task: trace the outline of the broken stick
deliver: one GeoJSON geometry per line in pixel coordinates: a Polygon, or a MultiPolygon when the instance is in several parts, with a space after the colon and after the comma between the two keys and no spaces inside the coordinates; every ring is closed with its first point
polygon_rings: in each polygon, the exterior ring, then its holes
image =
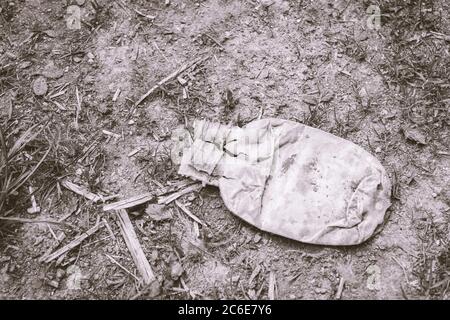
{"type": "Polygon", "coordinates": [[[164,204],[166,205],[184,195],[198,190],[202,188],[202,184],[197,183],[189,186],[177,192],[171,194],[167,196],[162,196],[158,197],[158,204],[164,204]]]}
{"type": "Polygon", "coordinates": [[[183,204],[176,200],[175,199],[175,204],[187,215],[192,219],[199,224],[203,226],[205,226],[205,225],[200,219],[190,212],[190,210],[183,204]]]}
{"type": "MultiPolygon", "coordinates": [[[[103,207],[103,211],[107,211],[125,209],[131,208],[149,202],[154,201],[156,198],[155,193],[149,192],[135,196],[109,204],[108,204],[103,207]]],[[[172,191],[173,187],[166,188],[166,190],[162,190],[159,194],[160,195],[157,199],[159,204],[167,204],[171,202],[181,196],[185,194],[190,192],[195,191],[201,187],[201,184],[197,183],[187,182],[189,183],[187,187],[177,192],[171,194],[167,196],[162,196],[172,191]]],[[[182,184],[179,186],[175,186],[176,189],[186,186],[186,184],[182,184]]]]}
{"type": "Polygon", "coordinates": [[[143,251],[133,227],[126,210],[122,209],[117,211],[117,221],[126,244],[135,263],[137,268],[143,279],[144,285],[148,285],[156,280],[155,276],[147,259],[143,251]]]}
{"type": "Polygon", "coordinates": [[[63,180],[61,183],[65,188],[92,201],[95,203],[102,199],[100,196],[91,192],[84,187],[75,184],[67,180],[63,180]]]}
{"type": "Polygon", "coordinates": [[[345,281],[344,277],[341,276],[340,281],[339,283],[337,292],[335,298],[337,300],[341,299],[342,294],[344,287],[345,281]]]}
{"type": "Polygon", "coordinates": [[[50,262],[81,244],[84,240],[93,234],[98,231],[98,230],[103,224],[103,222],[101,222],[96,225],[84,233],[77,237],[68,244],[65,246],[57,250],[53,253],[46,256],[40,258],[39,260],[42,262],[50,262]]]}
{"type": "Polygon", "coordinates": [[[136,107],[141,103],[150,95],[161,86],[170,81],[177,78],[178,76],[186,70],[200,63],[201,63],[210,58],[210,56],[208,56],[204,57],[198,58],[190,62],[183,65],[179,68],[160,81],[154,86],[146,93],[135,103],[134,107],[136,107]]]}
{"type": "Polygon", "coordinates": [[[136,196],[113,203],[106,205],[103,207],[103,211],[117,210],[130,208],[135,206],[140,205],[153,200],[155,197],[153,193],[148,192],[148,193],[141,194],[136,196]]]}

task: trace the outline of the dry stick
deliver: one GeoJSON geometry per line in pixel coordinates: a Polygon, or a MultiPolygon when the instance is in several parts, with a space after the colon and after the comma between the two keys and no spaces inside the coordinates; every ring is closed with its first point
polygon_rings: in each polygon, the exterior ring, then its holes
{"type": "MultiPolygon", "coordinates": [[[[130,208],[155,200],[156,197],[154,193],[148,192],[112,203],[108,204],[103,207],[103,211],[107,211],[125,209],[130,208]]],[[[162,196],[162,195],[158,197],[158,203],[167,204],[184,194],[194,191],[198,188],[201,184],[195,183],[190,185],[184,189],[177,192],[173,193],[168,196],[162,196]]],[[[170,191],[164,191],[159,194],[165,194],[170,191]]]]}
{"type": "Polygon", "coordinates": [[[148,193],[141,194],[130,198],[115,202],[115,203],[108,204],[103,207],[103,211],[117,210],[129,208],[137,206],[153,200],[156,196],[152,193],[148,192],[148,193]]]}
{"type": "Polygon", "coordinates": [[[61,183],[65,188],[71,191],[88,199],[94,202],[94,203],[97,202],[102,199],[101,198],[100,196],[91,192],[85,188],[81,186],[79,186],[67,180],[63,180],[61,183]]]}
{"type": "Polygon", "coordinates": [[[335,297],[337,301],[338,300],[342,297],[341,296],[344,288],[345,281],[344,277],[341,276],[337,292],[335,297]]]}
{"type": "Polygon", "coordinates": [[[199,58],[195,59],[195,60],[190,62],[183,65],[178,69],[170,74],[166,77],[160,81],[154,86],[137,101],[134,106],[135,108],[144,100],[156,90],[161,86],[170,81],[177,78],[180,74],[189,68],[194,66],[208,59],[211,56],[206,56],[208,57],[199,58]]]}
{"type": "Polygon", "coordinates": [[[276,284],[275,275],[273,271],[270,271],[269,277],[269,281],[268,296],[270,300],[274,300],[276,299],[277,291],[276,284]]]}
{"type": "Polygon", "coordinates": [[[78,89],[78,87],[76,87],[76,92],[75,90],[77,102],[76,111],[75,124],[75,128],[78,129],[78,121],[81,110],[81,101],[78,89]]]}
{"type": "Polygon", "coordinates": [[[79,236],[70,242],[70,243],[63,247],[57,250],[53,253],[44,257],[40,258],[40,261],[45,262],[50,262],[55,259],[81,244],[84,240],[93,234],[98,231],[98,230],[103,224],[104,223],[100,223],[98,224],[79,236]]]}
{"type": "Polygon", "coordinates": [[[123,209],[117,211],[117,221],[124,239],[137,268],[143,279],[144,284],[147,285],[151,284],[152,282],[156,280],[155,276],[147,259],[142,249],[136,234],[130,220],[127,212],[123,209]]]}
{"type": "Polygon", "coordinates": [[[110,255],[106,254],[104,255],[107,256],[111,261],[112,262],[118,266],[123,270],[134,278],[139,282],[139,278],[138,278],[132,273],[123,266],[112,257],[110,255]]]}
{"type": "Polygon", "coordinates": [[[164,204],[166,205],[184,195],[191,192],[199,190],[202,186],[202,185],[197,183],[189,186],[186,188],[174,193],[167,196],[164,196],[158,197],[158,204],[164,204]]]}
{"type": "Polygon", "coordinates": [[[176,200],[175,199],[175,203],[182,211],[196,222],[201,225],[204,226],[206,225],[197,217],[188,210],[183,204],[176,200]]]}

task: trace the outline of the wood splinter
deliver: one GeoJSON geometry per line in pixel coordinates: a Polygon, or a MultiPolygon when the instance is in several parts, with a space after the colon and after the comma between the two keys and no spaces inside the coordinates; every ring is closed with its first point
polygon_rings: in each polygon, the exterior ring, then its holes
{"type": "Polygon", "coordinates": [[[99,230],[99,228],[103,226],[103,222],[97,224],[93,227],[79,236],[77,237],[68,244],[52,253],[46,256],[44,256],[40,258],[40,262],[44,262],[48,263],[78,246],[87,238],[95,233],[99,230]]]}
{"type": "Polygon", "coordinates": [[[121,231],[123,237],[132,257],[135,264],[138,270],[142,277],[144,285],[148,285],[157,280],[146,257],[143,251],[129,217],[127,212],[123,209],[116,211],[117,215],[117,221],[121,231]]]}
{"type": "Polygon", "coordinates": [[[210,58],[210,56],[205,56],[207,57],[201,57],[183,65],[179,68],[160,81],[154,86],[137,101],[134,106],[135,108],[141,103],[150,95],[159,88],[166,83],[174,79],[175,79],[182,73],[191,67],[203,62],[210,58]]]}

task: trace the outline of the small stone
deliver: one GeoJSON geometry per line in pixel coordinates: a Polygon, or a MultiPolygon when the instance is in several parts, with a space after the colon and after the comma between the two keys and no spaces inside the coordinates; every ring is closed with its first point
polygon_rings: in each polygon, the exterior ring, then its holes
{"type": "Polygon", "coordinates": [[[31,287],[34,289],[40,289],[42,286],[42,281],[39,279],[36,278],[32,280],[31,283],[31,287]]]}
{"type": "Polygon", "coordinates": [[[315,292],[318,294],[325,294],[327,293],[327,289],[319,287],[320,288],[315,288],[315,292]]]}
{"type": "Polygon", "coordinates": [[[83,6],[85,4],[85,0],[77,0],[75,1],[78,6],[83,6]]]}
{"type": "Polygon", "coordinates": [[[262,238],[259,234],[255,234],[254,239],[253,237],[253,242],[256,243],[260,242],[261,238],[262,238]]]}
{"type": "Polygon", "coordinates": [[[33,83],[33,90],[34,94],[38,96],[42,96],[46,94],[48,90],[48,87],[46,79],[43,77],[38,77],[33,83]]]}
{"type": "Polygon", "coordinates": [[[177,261],[171,265],[171,267],[170,274],[172,279],[175,280],[179,279],[182,274],[183,274],[184,270],[181,264],[177,261]]]}
{"type": "Polygon", "coordinates": [[[90,59],[94,59],[95,57],[93,53],[89,52],[87,54],[87,58],[90,59]]]}
{"type": "Polygon", "coordinates": [[[78,63],[82,61],[82,58],[78,57],[79,56],[74,56],[73,59],[74,62],[78,63]]]}
{"type": "Polygon", "coordinates": [[[61,279],[63,278],[65,274],[65,270],[61,269],[57,269],[56,276],[56,278],[60,280],[61,279]]]}
{"type": "Polygon", "coordinates": [[[375,153],[380,153],[382,151],[381,147],[377,147],[375,150],[375,153]]]}

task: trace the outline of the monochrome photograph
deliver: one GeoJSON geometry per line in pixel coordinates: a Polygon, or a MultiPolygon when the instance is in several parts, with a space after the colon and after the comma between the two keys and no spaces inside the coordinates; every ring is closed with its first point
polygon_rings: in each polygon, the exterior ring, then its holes
{"type": "Polygon", "coordinates": [[[0,0],[0,300],[136,300],[179,301],[173,314],[212,317],[222,315],[268,315],[277,313],[276,300],[449,300],[450,289],[450,1],[439,0],[0,0]],[[235,302],[216,305],[200,304],[211,300],[235,302]]]}

